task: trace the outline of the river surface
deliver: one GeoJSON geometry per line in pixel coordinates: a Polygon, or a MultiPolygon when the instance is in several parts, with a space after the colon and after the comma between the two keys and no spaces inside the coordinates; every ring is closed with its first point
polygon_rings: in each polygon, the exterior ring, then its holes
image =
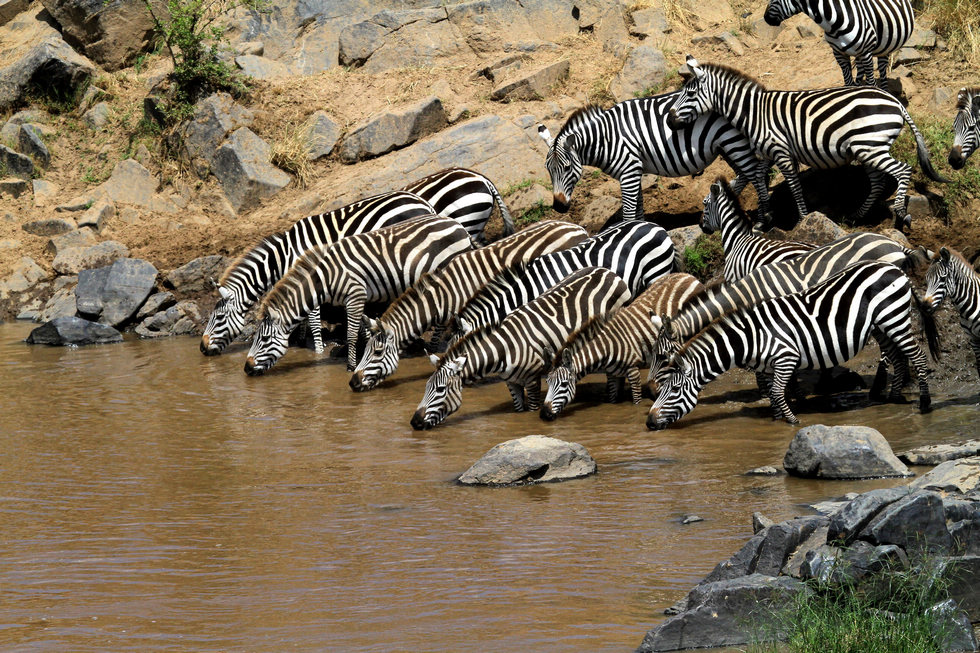
{"type": "MultiPolygon", "coordinates": [[[[711,385],[692,414],[665,432],[651,433],[643,426],[650,400],[640,405],[579,402],[553,424],[512,410],[503,384],[464,388],[463,408],[435,430],[415,433],[408,424],[431,368],[424,358],[405,359],[395,377],[372,393],[352,394],[343,365],[294,348],[265,377],[245,377],[241,344],[219,357],[202,357],[195,337],[80,348],[32,347],[21,342],[34,324],[0,324],[0,651],[559,651],[566,652],[632,651],[669,606],[748,539],[754,510],[778,520],[811,513],[807,503],[905,481],[820,482],[742,474],[751,467],[779,464],[796,429],[770,420],[766,407],[727,400],[751,395],[752,377],[729,375],[711,385]],[[600,465],[596,476],[564,483],[496,489],[459,487],[451,481],[494,445],[533,432],[583,443],[600,465]],[[681,518],[692,513],[705,520],[683,526],[681,518]]],[[[869,424],[883,432],[896,451],[921,444],[961,439],[975,434],[976,393],[967,398],[937,399],[934,413],[920,416],[912,406],[872,406],[827,413],[799,411],[803,424],[869,424]]],[[[603,379],[588,376],[581,392],[600,397],[603,379]]]]}

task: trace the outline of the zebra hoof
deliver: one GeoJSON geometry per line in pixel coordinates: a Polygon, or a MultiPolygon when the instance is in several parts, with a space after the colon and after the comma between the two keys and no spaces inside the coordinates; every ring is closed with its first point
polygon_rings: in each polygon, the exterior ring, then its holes
{"type": "Polygon", "coordinates": [[[931,397],[920,397],[919,411],[922,415],[928,413],[932,411],[931,402],[931,397]]]}
{"type": "Polygon", "coordinates": [[[911,403],[909,399],[901,395],[892,395],[887,398],[888,403],[902,405],[911,403]]]}

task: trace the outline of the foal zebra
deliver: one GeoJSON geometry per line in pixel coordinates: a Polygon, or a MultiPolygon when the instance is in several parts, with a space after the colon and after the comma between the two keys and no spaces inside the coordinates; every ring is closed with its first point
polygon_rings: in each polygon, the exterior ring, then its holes
{"type": "Polygon", "coordinates": [[[472,170],[461,168],[447,168],[408,185],[403,190],[418,195],[427,201],[439,215],[457,220],[478,243],[486,244],[485,229],[496,203],[503,222],[502,236],[513,234],[515,230],[513,220],[500,194],[494,184],[485,176],[472,170]]]}
{"type": "Polygon", "coordinates": [[[679,93],[673,92],[651,97],[627,100],[605,110],[591,104],[572,113],[554,139],[542,124],[537,129],[549,148],[546,160],[554,191],[553,208],[562,214],[568,210],[571,194],[582,175],[584,165],[597,167],[620,182],[623,219],[642,219],[644,215],[642,203],[641,178],[644,173],[673,177],[699,174],[720,155],[737,174],[733,186],[738,194],[750,180],[758,192],[761,216],[769,212],[766,166],[757,159],[751,145],[739,131],[717,114],[704,114],[688,126],[667,127],[667,112],[679,93]]]}
{"type": "Polygon", "coordinates": [[[703,286],[694,276],[682,273],[674,273],[658,279],[645,291],[593,333],[589,330],[573,333],[555,358],[555,367],[547,375],[548,390],[540,413],[541,419],[554,420],[575,397],[577,381],[588,374],[604,372],[607,376],[607,400],[612,403],[618,399],[620,381],[624,376],[629,382],[633,404],[639,404],[641,397],[640,366],[648,362],[656,345],[657,331],[649,317],[651,313],[672,315],[692,296],[703,291],[703,286]]]}
{"type": "Polygon", "coordinates": [[[954,118],[954,142],[948,157],[948,162],[952,168],[958,170],[963,168],[967,159],[977,148],[980,143],[980,86],[971,88],[963,88],[959,91],[957,101],[957,112],[954,118]]]}
{"type": "Polygon", "coordinates": [[[570,223],[558,221],[537,222],[519,232],[476,250],[460,254],[442,268],[427,274],[395,300],[378,320],[367,320],[368,339],[362,356],[348,384],[355,391],[369,390],[393,373],[398,366],[400,350],[432,325],[445,326],[450,319],[482,285],[505,270],[530,261],[542,255],[571,247],[587,239],[588,235],[584,228],[570,223]]]}
{"type": "Polygon", "coordinates": [[[593,320],[600,319],[613,313],[628,301],[630,294],[625,282],[614,273],[604,268],[589,267],[575,272],[553,288],[510,314],[499,324],[486,327],[468,334],[451,346],[441,360],[433,356],[437,369],[427,381],[423,398],[411,420],[412,427],[417,430],[428,429],[440,423],[460,407],[462,384],[467,381],[497,376],[506,382],[516,411],[537,410],[540,403],[540,380],[551,360],[545,354],[546,348],[557,349],[572,332],[593,320]]]}
{"type": "Polygon", "coordinates": [[[584,267],[604,267],[611,270],[624,280],[633,296],[638,295],[655,280],[673,270],[675,254],[673,244],[665,230],[658,225],[646,221],[628,220],[606,229],[573,248],[539,257],[526,266],[508,271],[487,283],[465,304],[451,324],[451,329],[456,335],[465,330],[499,322],[511,311],[552,287],[570,274],[584,267]]]}
{"type": "Polygon", "coordinates": [[[910,0],[770,0],[763,18],[769,25],[776,26],[797,13],[804,13],[814,20],[825,32],[825,40],[831,47],[835,58],[842,71],[845,85],[854,86],[851,58],[855,58],[858,84],[875,85],[873,56],[877,58],[878,77],[877,85],[884,89],[889,65],[889,55],[899,49],[908,39],[914,29],[914,17],[910,0]]]}
{"type": "Polygon", "coordinates": [[[861,262],[800,293],[788,295],[736,310],[712,323],[684,346],[658,374],[660,389],[646,420],[649,429],[660,430],[684,416],[696,405],[699,392],[710,381],[735,366],[771,373],[773,377],[770,399],[776,419],[785,418],[791,425],[799,422],[786,401],[785,388],[793,372],[800,369],[827,368],[847,361],[863,349],[874,330],[911,362],[919,384],[921,412],[928,412],[930,405],[926,360],[912,333],[910,310],[913,303],[918,306],[933,357],[938,353],[938,340],[932,316],[917,302],[908,278],[894,265],[878,262],[861,262]]]}
{"type": "Polygon", "coordinates": [[[742,208],[735,194],[723,180],[719,179],[711,185],[708,196],[703,200],[704,208],[700,222],[701,229],[708,234],[720,231],[724,255],[724,279],[729,282],[736,281],[760,267],[798,256],[815,248],[815,244],[787,241],[776,241],[753,233],[751,220],[742,208]]]}
{"type": "Polygon", "coordinates": [[[718,64],[701,65],[688,55],[684,85],[669,113],[668,119],[671,125],[690,123],[707,112],[718,112],[745,134],[761,158],[773,161],[790,185],[801,218],[807,214],[798,172],[799,164],[823,169],[840,167],[856,160],[868,171],[871,188],[868,196],[856,214],[857,219],[865,216],[883,191],[886,175],[895,178],[898,184],[892,208],[898,230],[912,223],[905,208],[906,192],[912,168],[890,156],[889,148],[907,121],[915,137],[919,164],[933,181],[948,182],[932,168],[923,136],[902,104],[888,93],[876,88],[860,87],[797,91],[770,91],[757,81],[734,69],[718,64]]]}
{"type": "Polygon", "coordinates": [[[975,358],[978,374],[980,374],[980,276],[958,251],[943,246],[928,268],[926,275],[926,288],[924,302],[934,311],[947,295],[960,314],[960,324],[967,331],[975,358]]]}
{"type": "Polygon", "coordinates": [[[445,264],[454,256],[472,248],[472,239],[456,220],[430,215],[342,239],[332,245],[320,245],[306,252],[289,270],[263,300],[260,315],[261,320],[245,364],[245,372],[250,375],[261,374],[271,368],[286,351],[289,334],[312,309],[322,304],[344,305],[347,316],[347,350],[348,370],[353,370],[356,359],[356,349],[365,303],[391,301],[426,273],[445,264]]]}

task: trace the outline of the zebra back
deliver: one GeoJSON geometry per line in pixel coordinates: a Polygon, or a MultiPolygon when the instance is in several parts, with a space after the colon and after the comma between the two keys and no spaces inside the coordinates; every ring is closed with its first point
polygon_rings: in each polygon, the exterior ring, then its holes
{"type": "Polygon", "coordinates": [[[503,237],[515,233],[513,220],[500,194],[494,184],[485,176],[472,170],[454,167],[441,170],[408,185],[403,190],[414,193],[428,202],[433,208],[433,212],[460,221],[472,238],[483,240],[485,227],[492,214],[494,205],[498,207],[503,223],[503,237]]]}

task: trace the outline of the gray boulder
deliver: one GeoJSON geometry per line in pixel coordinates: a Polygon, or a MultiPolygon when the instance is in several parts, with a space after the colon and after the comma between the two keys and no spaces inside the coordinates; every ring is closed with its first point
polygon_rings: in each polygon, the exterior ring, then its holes
{"type": "Polygon", "coordinates": [[[945,513],[942,499],[937,493],[929,491],[920,491],[894,502],[882,509],[861,532],[859,537],[875,544],[894,544],[909,552],[928,552],[934,554],[948,554],[952,546],[952,540],[946,525],[945,513]]]}
{"type": "Polygon", "coordinates": [[[610,91],[617,101],[621,102],[641,95],[649,89],[656,87],[662,83],[673,67],[669,64],[661,51],[652,45],[641,44],[632,51],[623,67],[610,84],[610,91]]]}
{"type": "MultiPolygon", "coordinates": [[[[34,165],[32,160],[27,156],[17,152],[3,145],[0,145],[0,168],[4,168],[9,175],[23,179],[30,179],[34,172],[34,165]]],[[[2,91],[2,80],[0,80],[0,91],[2,91]]]]}
{"type": "Polygon", "coordinates": [[[786,231],[775,228],[766,233],[767,237],[777,240],[787,240],[813,243],[817,245],[824,245],[846,234],[846,231],[823,214],[815,211],[808,214],[801,219],[793,229],[786,231]]]}
{"type": "Polygon", "coordinates": [[[665,34],[670,32],[671,28],[663,8],[659,7],[649,7],[651,8],[640,9],[632,12],[633,23],[630,31],[633,35],[656,42],[665,34]]]}
{"type": "Polygon", "coordinates": [[[21,124],[18,133],[18,149],[21,153],[30,157],[43,168],[49,167],[51,157],[48,149],[42,139],[40,130],[36,126],[29,124],[21,124]]]}
{"type": "Polygon", "coordinates": [[[285,65],[277,61],[260,56],[251,54],[244,54],[235,58],[235,62],[245,75],[257,79],[274,79],[289,76],[289,70],[285,65]]]}
{"type": "Polygon", "coordinates": [[[449,124],[441,101],[433,96],[398,111],[388,112],[353,129],[344,140],[340,152],[341,161],[350,163],[384,154],[392,150],[406,146],[428,135],[439,131],[449,124]]]}
{"type": "Polygon", "coordinates": [[[7,111],[24,100],[24,96],[34,88],[50,94],[54,97],[74,97],[79,89],[96,71],[91,61],[75,52],[53,28],[25,13],[10,23],[4,28],[17,30],[19,38],[14,42],[24,44],[5,51],[3,60],[7,63],[0,70],[0,112],[7,111]]]}
{"type": "Polygon", "coordinates": [[[0,282],[0,298],[4,298],[8,297],[13,293],[18,293],[26,291],[30,289],[48,277],[48,273],[42,268],[30,257],[22,257],[9,276],[0,282]]]}
{"type": "Polygon", "coordinates": [[[99,321],[115,327],[125,323],[131,319],[153,290],[158,272],[152,264],[144,260],[125,258],[116,261],[110,266],[102,294],[102,311],[99,321]]]}
{"type": "Polygon", "coordinates": [[[597,465],[583,446],[540,435],[530,435],[499,444],[494,447],[457,479],[459,483],[467,485],[503,485],[525,483],[537,483],[577,478],[595,473],[597,465]]]}
{"type": "Polygon", "coordinates": [[[936,618],[934,634],[942,638],[937,643],[941,651],[978,651],[978,641],[968,614],[952,599],[947,599],[929,609],[936,618]]]}
{"type": "Polygon", "coordinates": [[[898,454],[899,458],[904,462],[911,465],[937,465],[947,461],[970,457],[980,456],[980,440],[972,439],[964,442],[923,446],[898,454]]]}
{"type": "Polygon", "coordinates": [[[30,186],[28,180],[16,178],[7,178],[3,179],[0,179],[0,196],[10,196],[14,198],[18,198],[26,192],[30,186]]]}
{"type": "Polygon", "coordinates": [[[106,220],[115,215],[115,207],[112,202],[104,199],[98,201],[83,213],[78,219],[77,223],[80,228],[88,228],[96,232],[101,232],[106,220]]]}
{"type": "Polygon", "coordinates": [[[307,149],[307,156],[309,160],[316,160],[329,155],[333,150],[340,138],[342,129],[340,125],[331,119],[323,110],[314,112],[307,123],[303,139],[307,149]]]}
{"type": "Polygon", "coordinates": [[[147,318],[157,313],[165,310],[176,304],[174,294],[168,291],[152,293],[140,308],[135,316],[137,321],[141,322],[147,318]]]}
{"type": "Polygon", "coordinates": [[[289,175],[270,164],[271,149],[268,144],[246,127],[242,127],[231,134],[223,145],[219,148],[213,164],[213,173],[218,179],[228,199],[235,211],[246,211],[256,207],[262,199],[274,195],[284,188],[290,181],[289,175]]]}
{"type": "Polygon", "coordinates": [[[60,253],[71,247],[79,247],[84,248],[94,245],[98,242],[95,234],[90,228],[79,228],[65,233],[54,236],[50,239],[45,248],[45,252],[54,258],[60,253]]]}
{"type": "Polygon", "coordinates": [[[121,333],[110,326],[93,322],[77,317],[58,317],[38,327],[31,332],[25,341],[30,344],[63,345],[80,346],[94,344],[106,344],[122,342],[123,338],[121,333]]]}
{"type": "Polygon", "coordinates": [[[942,570],[950,581],[950,585],[948,589],[949,595],[968,615],[972,623],[980,622],[980,556],[966,555],[965,556],[949,557],[942,560],[942,570]]]}
{"type": "Polygon", "coordinates": [[[114,167],[109,179],[101,185],[98,189],[115,202],[132,204],[154,208],[154,196],[159,186],[159,181],[150,171],[133,159],[127,159],[118,162],[114,167]]]}
{"type": "Polygon", "coordinates": [[[83,270],[78,273],[78,283],[75,288],[76,311],[83,318],[96,320],[101,315],[103,307],[102,297],[109,271],[109,266],[83,270]]]}
{"type": "Polygon", "coordinates": [[[135,329],[136,334],[141,338],[149,339],[182,335],[192,335],[200,332],[200,326],[203,320],[199,309],[196,303],[190,300],[184,300],[143,320],[135,329]]]}
{"type": "Polygon", "coordinates": [[[908,496],[910,491],[904,487],[871,490],[857,496],[832,515],[830,519],[828,535],[828,541],[836,544],[847,545],[851,544],[878,513],[885,507],[908,496]]]}
{"type": "Polygon", "coordinates": [[[38,207],[46,206],[56,201],[59,196],[60,189],[57,184],[49,181],[38,179],[32,180],[32,188],[34,196],[34,204],[38,207]]]}
{"type": "Polygon", "coordinates": [[[196,104],[193,117],[183,128],[183,154],[199,176],[203,178],[208,175],[218,149],[228,134],[240,128],[250,126],[253,120],[253,113],[235,102],[228,93],[214,93],[196,104]]]}
{"type": "Polygon", "coordinates": [[[813,549],[806,554],[800,568],[800,577],[805,580],[815,579],[824,584],[853,584],[886,570],[900,571],[909,568],[909,560],[904,550],[896,545],[874,545],[860,540],[845,548],[823,545],[813,549]]]}
{"type": "Polygon", "coordinates": [[[103,129],[108,122],[111,112],[108,103],[103,101],[97,103],[82,114],[83,121],[88,128],[97,131],[103,129]]]}
{"type": "Polygon", "coordinates": [[[894,454],[884,437],[877,430],[861,426],[838,426],[812,425],[799,430],[790,445],[784,459],[784,467],[788,473],[804,477],[827,478],[859,478],[912,476],[911,472],[894,454]]]}
{"type": "Polygon", "coordinates": [[[699,585],[688,596],[688,609],[648,632],[636,653],[648,653],[696,648],[710,648],[742,645],[754,641],[761,632],[774,639],[784,638],[787,621],[783,616],[783,611],[794,604],[799,593],[813,592],[797,579],[754,574],[744,577],[699,585]]]}
{"type": "Polygon", "coordinates": [[[78,274],[81,270],[105,266],[120,258],[128,257],[129,251],[125,245],[116,241],[105,241],[89,247],[70,247],[59,253],[52,263],[52,267],[60,274],[78,274]]]}
{"type": "Polygon", "coordinates": [[[980,555],[980,515],[957,521],[949,526],[949,532],[952,539],[952,546],[953,552],[957,555],[963,555],[976,556],[980,555]]]}
{"type": "MultiPolygon", "coordinates": [[[[60,25],[65,38],[104,68],[111,71],[124,67],[133,62],[138,55],[148,47],[154,30],[152,18],[141,0],[113,0],[107,3],[102,0],[42,0],[42,4],[60,25]]],[[[155,2],[157,12],[164,8],[159,3],[155,2]]]]}
{"type": "Polygon", "coordinates": [[[965,494],[980,489],[980,456],[947,461],[936,466],[933,470],[912,482],[909,486],[914,489],[927,489],[948,492],[952,491],[965,494]]]}
{"type": "Polygon", "coordinates": [[[21,227],[27,233],[38,236],[57,236],[71,232],[77,229],[76,223],[72,220],[64,218],[45,218],[24,223],[21,227]]]}
{"type": "Polygon", "coordinates": [[[197,258],[169,272],[165,278],[165,285],[183,294],[197,293],[213,289],[212,280],[216,282],[221,276],[230,263],[229,259],[220,255],[210,255],[197,258]]]}
{"type": "Polygon", "coordinates": [[[60,317],[71,317],[75,316],[77,311],[76,304],[76,298],[73,287],[67,286],[56,291],[52,296],[45,304],[40,313],[38,319],[42,322],[48,322],[60,317]]]}
{"type": "Polygon", "coordinates": [[[342,65],[362,67],[365,72],[376,73],[408,66],[432,66],[438,59],[456,56],[460,53],[463,36],[451,21],[444,6],[427,8],[383,11],[366,20],[349,26],[340,33],[338,58],[342,65]]]}
{"type": "Polygon", "coordinates": [[[554,87],[568,78],[571,64],[566,60],[561,60],[520,74],[517,78],[502,83],[493,89],[490,96],[491,100],[506,102],[525,100],[540,100],[552,95],[554,87]]]}

